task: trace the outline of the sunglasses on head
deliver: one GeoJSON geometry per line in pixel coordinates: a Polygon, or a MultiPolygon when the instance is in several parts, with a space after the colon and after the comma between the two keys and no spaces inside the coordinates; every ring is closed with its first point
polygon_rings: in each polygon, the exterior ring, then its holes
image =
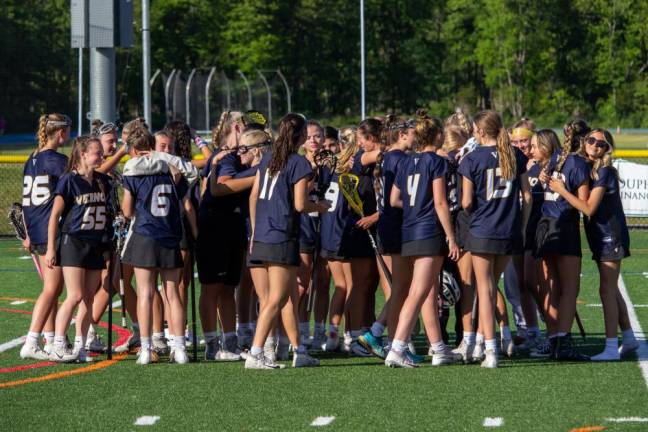
{"type": "Polygon", "coordinates": [[[261,148],[268,147],[272,145],[272,141],[269,140],[262,143],[251,145],[245,145],[237,147],[236,152],[239,155],[243,155],[256,148],[261,148]]]}
{"type": "Polygon", "coordinates": [[[610,145],[607,141],[603,140],[598,140],[591,136],[587,138],[586,138],[585,142],[590,145],[594,145],[598,148],[603,148],[610,147],[610,145]]]}
{"type": "Polygon", "coordinates": [[[104,134],[112,132],[117,130],[117,128],[118,128],[116,124],[112,122],[108,122],[93,130],[92,134],[97,137],[98,137],[104,134]]]}
{"type": "Polygon", "coordinates": [[[398,130],[404,130],[414,128],[416,127],[416,120],[412,119],[409,119],[404,122],[395,124],[391,126],[390,127],[389,129],[393,131],[398,130]]]}
{"type": "Polygon", "coordinates": [[[59,126],[66,126],[71,127],[72,125],[72,121],[69,116],[65,115],[64,116],[64,120],[61,121],[57,120],[47,120],[47,125],[50,126],[54,127],[59,126]]]}

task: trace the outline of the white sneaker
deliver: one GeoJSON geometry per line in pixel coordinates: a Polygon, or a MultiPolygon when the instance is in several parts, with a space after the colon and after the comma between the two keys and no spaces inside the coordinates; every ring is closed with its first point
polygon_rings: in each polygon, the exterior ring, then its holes
{"type": "Polygon", "coordinates": [[[350,352],[353,341],[352,337],[349,334],[345,333],[344,335],[343,346],[343,350],[348,353],[349,352],[350,352]]]}
{"type": "MultiPolygon", "coordinates": [[[[264,357],[265,357],[273,363],[276,363],[277,357],[276,355],[274,339],[266,339],[266,341],[263,347],[263,353],[264,357]]],[[[248,353],[248,357],[250,355],[249,351],[248,353]]]]}
{"type": "Polygon", "coordinates": [[[281,342],[280,338],[276,349],[276,359],[280,361],[285,361],[290,359],[289,351],[290,345],[289,343],[281,342]]]}
{"type": "Polygon", "coordinates": [[[308,367],[315,367],[320,365],[319,360],[312,357],[306,353],[301,353],[295,352],[293,356],[292,366],[293,368],[308,367]]]}
{"type": "Polygon", "coordinates": [[[338,350],[339,348],[339,336],[336,334],[332,334],[332,336],[329,336],[327,339],[324,347],[325,351],[329,352],[333,352],[338,350]]]}
{"type": "Polygon", "coordinates": [[[73,350],[73,351],[77,356],[77,362],[80,363],[92,362],[93,358],[88,355],[88,353],[84,347],[80,347],[73,350]]]}
{"type": "Polygon", "coordinates": [[[173,363],[182,364],[186,364],[190,361],[187,355],[185,347],[174,347],[171,352],[170,355],[170,362],[173,363]]]}
{"type": "Polygon", "coordinates": [[[101,353],[106,352],[107,347],[106,346],[101,339],[99,335],[93,332],[88,332],[88,338],[85,345],[85,350],[93,352],[101,353]]]}
{"type": "Polygon", "coordinates": [[[54,346],[53,342],[51,343],[46,343],[43,348],[43,351],[49,356],[54,346]]]}
{"type": "Polygon", "coordinates": [[[432,366],[438,366],[452,364],[460,361],[464,358],[462,355],[454,352],[451,348],[444,344],[444,349],[440,351],[436,351],[432,350],[432,366]]]}
{"type": "Polygon", "coordinates": [[[469,344],[463,339],[460,345],[456,349],[452,350],[453,353],[461,356],[462,361],[465,363],[471,363],[473,360],[473,352],[475,348],[475,344],[469,344]]]}
{"type": "Polygon", "coordinates": [[[483,360],[484,358],[484,354],[485,348],[483,343],[479,344],[476,344],[473,351],[472,357],[472,361],[474,362],[478,362],[483,360]]]}
{"type": "Polygon", "coordinates": [[[228,362],[238,361],[242,360],[241,355],[234,352],[229,351],[225,348],[221,346],[221,349],[217,352],[215,357],[215,361],[228,362]]]}
{"type": "Polygon", "coordinates": [[[278,369],[277,365],[273,365],[267,361],[262,352],[256,355],[249,354],[245,362],[245,369],[269,370],[278,369]]]}
{"type": "Polygon", "coordinates": [[[483,368],[497,368],[498,366],[498,362],[497,355],[494,350],[490,349],[491,350],[485,350],[484,359],[481,364],[482,369],[483,368]]]}
{"type": "Polygon", "coordinates": [[[134,352],[137,348],[141,346],[140,336],[140,332],[133,332],[129,337],[126,342],[114,348],[114,352],[117,353],[129,352],[134,352]]]}
{"type": "Polygon", "coordinates": [[[399,353],[392,349],[389,352],[384,362],[386,366],[396,368],[415,368],[419,366],[414,363],[403,353],[399,353]]]}
{"type": "Polygon", "coordinates": [[[351,345],[349,351],[349,355],[356,357],[371,357],[374,355],[369,351],[368,351],[361,345],[359,343],[356,339],[351,345]]]}
{"type": "Polygon", "coordinates": [[[159,337],[153,336],[152,339],[152,349],[158,353],[158,355],[163,355],[167,353],[169,349],[169,347],[165,338],[163,337],[159,337]]]}
{"type": "Polygon", "coordinates": [[[20,351],[20,358],[24,359],[45,360],[49,360],[49,353],[40,348],[37,344],[25,343],[22,347],[20,351]]]}
{"type": "Polygon", "coordinates": [[[75,353],[70,349],[64,346],[54,346],[49,356],[49,360],[57,362],[73,362],[77,360],[79,352],[75,353]]]}
{"type": "Polygon", "coordinates": [[[501,341],[501,352],[509,358],[513,356],[515,352],[515,348],[514,343],[512,339],[502,338],[501,341]]]}
{"type": "Polygon", "coordinates": [[[629,354],[635,351],[639,348],[639,343],[635,338],[634,340],[627,342],[623,342],[621,346],[619,348],[619,352],[620,356],[624,356],[629,354]]]}
{"type": "Polygon", "coordinates": [[[591,357],[590,360],[593,361],[619,361],[621,358],[620,350],[616,349],[617,350],[609,350],[605,349],[604,351],[598,354],[591,357]]]}
{"type": "Polygon", "coordinates": [[[136,359],[136,364],[143,365],[149,364],[152,363],[152,357],[151,350],[149,349],[140,349],[137,360],[136,359]]]}
{"type": "Polygon", "coordinates": [[[410,340],[408,343],[408,351],[411,353],[416,355],[417,354],[416,349],[414,343],[410,340]]]}

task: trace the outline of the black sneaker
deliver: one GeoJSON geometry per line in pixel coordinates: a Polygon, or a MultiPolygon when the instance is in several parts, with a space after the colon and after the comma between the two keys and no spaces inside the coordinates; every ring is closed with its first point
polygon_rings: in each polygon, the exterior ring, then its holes
{"type": "Polygon", "coordinates": [[[590,357],[586,355],[580,353],[573,347],[570,335],[566,335],[555,338],[557,340],[556,345],[555,356],[554,358],[559,361],[590,361],[590,357]]]}

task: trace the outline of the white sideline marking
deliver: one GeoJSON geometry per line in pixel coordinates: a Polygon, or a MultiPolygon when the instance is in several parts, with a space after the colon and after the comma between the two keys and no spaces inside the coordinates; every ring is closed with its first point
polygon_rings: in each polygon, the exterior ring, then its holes
{"type": "Polygon", "coordinates": [[[19,305],[27,303],[25,302],[27,301],[17,300],[15,301],[13,301],[9,304],[14,305],[19,305]]]}
{"type": "Polygon", "coordinates": [[[0,345],[0,353],[4,352],[19,346],[23,345],[25,341],[27,336],[25,335],[0,345]]]}
{"type": "MultiPolygon", "coordinates": [[[[648,304],[636,304],[635,303],[634,308],[648,308],[648,304]]],[[[594,303],[596,304],[586,304],[587,307],[602,307],[602,304],[598,303],[594,303]]]]}
{"type": "Polygon", "coordinates": [[[484,419],[483,426],[486,427],[500,427],[504,424],[503,418],[499,417],[491,418],[492,417],[488,417],[484,419]]]}
{"type": "Polygon", "coordinates": [[[637,352],[638,361],[646,386],[648,386],[648,346],[646,343],[646,337],[642,329],[633,304],[630,299],[626,286],[621,275],[619,275],[618,286],[621,294],[626,304],[631,325],[632,328],[639,343],[639,348],[637,352]]]}
{"type": "Polygon", "coordinates": [[[315,418],[315,419],[311,424],[311,426],[326,426],[333,422],[335,418],[334,416],[326,417],[328,416],[322,416],[315,418]]]}
{"type": "Polygon", "coordinates": [[[634,417],[623,417],[621,418],[610,418],[604,419],[608,422],[620,423],[641,422],[648,422],[648,418],[634,417]]]}
{"type": "Polygon", "coordinates": [[[22,256],[18,257],[18,259],[23,260],[31,259],[31,256],[22,256]]]}
{"type": "Polygon", "coordinates": [[[113,308],[117,308],[122,306],[122,304],[121,300],[118,300],[114,302],[113,301],[112,306],[113,308]]]}
{"type": "Polygon", "coordinates": [[[144,416],[137,418],[133,425],[144,426],[153,425],[161,418],[158,416],[144,416]]]}

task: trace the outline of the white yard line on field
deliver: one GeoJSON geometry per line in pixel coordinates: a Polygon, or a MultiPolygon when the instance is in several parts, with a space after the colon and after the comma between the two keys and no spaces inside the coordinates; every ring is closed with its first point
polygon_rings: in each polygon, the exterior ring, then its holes
{"type": "Polygon", "coordinates": [[[632,328],[639,343],[639,348],[637,351],[638,361],[646,386],[648,386],[648,346],[646,343],[646,338],[639,321],[633,304],[630,298],[625,284],[621,275],[619,275],[618,284],[619,290],[626,304],[631,325],[632,328]]]}
{"type": "Polygon", "coordinates": [[[499,417],[495,417],[491,418],[492,417],[488,417],[484,419],[483,424],[484,427],[500,427],[502,426],[504,422],[503,418],[499,417]]]}
{"type": "MultiPolygon", "coordinates": [[[[648,304],[636,304],[635,303],[634,308],[648,308],[648,304]]],[[[593,303],[595,304],[587,304],[584,306],[589,307],[602,307],[602,304],[598,303],[593,303]]]]}
{"type": "Polygon", "coordinates": [[[604,419],[608,422],[619,423],[634,423],[632,422],[640,423],[644,423],[648,422],[648,418],[636,417],[624,417],[620,418],[608,418],[604,419]]]}
{"type": "Polygon", "coordinates": [[[23,300],[15,300],[17,301],[13,301],[9,304],[14,305],[19,305],[24,304],[27,302],[23,300]]]}
{"type": "Polygon", "coordinates": [[[153,425],[159,421],[160,417],[158,416],[144,416],[137,418],[133,425],[143,426],[146,426],[153,425]]]}
{"type": "Polygon", "coordinates": [[[4,352],[19,346],[23,345],[25,341],[27,336],[25,335],[0,345],[0,353],[4,352]]]}
{"type": "Polygon", "coordinates": [[[333,416],[322,416],[315,418],[311,424],[311,426],[326,426],[333,422],[336,418],[333,416]]]}

